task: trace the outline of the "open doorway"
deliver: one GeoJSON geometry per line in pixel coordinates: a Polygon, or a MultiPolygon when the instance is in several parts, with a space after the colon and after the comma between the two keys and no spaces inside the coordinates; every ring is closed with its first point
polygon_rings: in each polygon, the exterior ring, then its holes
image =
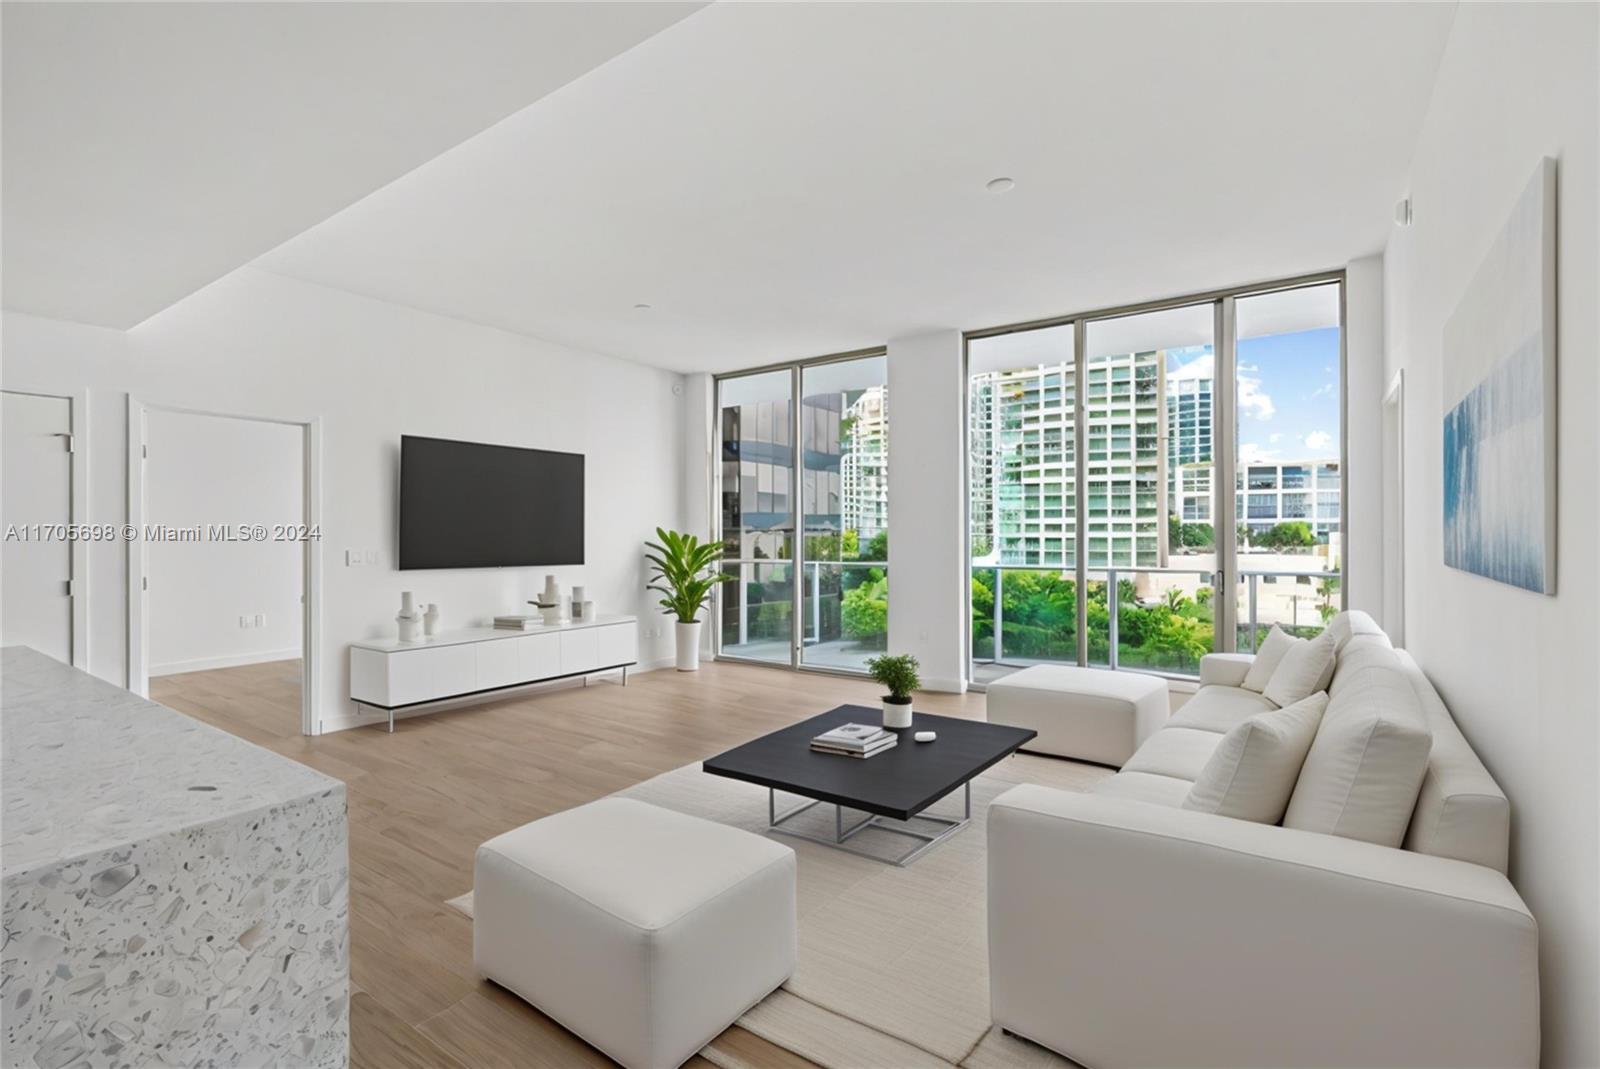
{"type": "Polygon", "coordinates": [[[130,687],[182,711],[189,705],[238,720],[243,733],[262,732],[277,736],[313,732],[312,566],[318,534],[312,486],[312,424],[133,404],[130,408],[130,504],[141,537],[130,549],[130,687]]]}

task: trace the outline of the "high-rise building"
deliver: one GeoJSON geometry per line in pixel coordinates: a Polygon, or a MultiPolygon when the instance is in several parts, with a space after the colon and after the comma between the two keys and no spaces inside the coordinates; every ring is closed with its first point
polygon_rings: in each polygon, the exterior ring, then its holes
{"type": "MultiPolygon", "coordinates": [[[[1072,365],[1058,364],[976,375],[972,385],[972,526],[975,548],[990,547],[980,559],[1001,564],[1072,565],[1077,551],[1075,484],[1075,379],[1072,365]]],[[[1159,445],[1163,403],[1160,385],[1164,354],[1146,352],[1092,357],[1086,370],[1086,535],[1089,567],[1155,567],[1163,561],[1164,535],[1159,498],[1163,460],[1159,445]]]]}
{"type": "Polygon", "coordinates": [[[1236,479],[1237,517],[1241,529],[1249,535],[1260,535],[1282,522],[1301,521],[1308,523],[1319,541],[1340,530],[1341,510],[1341,468],[1336,458],[1284,461],[1258,461],[1241,466],[1236,479]]]}
{"type": "Polygon", "coordinates": [[[841,487],[840,508],[843,531],[856,530],[861,546],[888,528],[887,474],[888,446],[888,401],[886,387],[874,386],[866,389],[847,407],[840,425],[840,434],[845,440],[839,466],[841,487]]]}
{"type": "MultiPolygon", "coordinates": [[[[1187,523],[1212,523],[1211,498],[1213,395],[1213,378],[1208,374],[1185,373],[1185,367],[1167,375],[1165,390],[1167,445],[1167,512],[1187,523]]],[[[1201,360],[1185,366],[1209,371],[1210,360],[1201,360]]]]}

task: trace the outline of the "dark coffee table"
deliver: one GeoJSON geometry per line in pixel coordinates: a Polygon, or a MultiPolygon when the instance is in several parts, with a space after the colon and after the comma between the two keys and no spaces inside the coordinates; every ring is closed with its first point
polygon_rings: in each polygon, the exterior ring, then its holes
{"type": "Polygon", "coordinates": [[[912,728],[897,730],[900,740],[895,748],[866,759],[814,752],[809,748],[812,738],[843,723],[880,724],[881,710],[863,706],[845,705],[759,738],[704,761],[703,771],[769,788],[769,831],[818,842],[903,867],[964,827],[971,818],[970,781],[1035,737],[1033,730],[920,713],[914,715],[912,728]],[[869,826],[918,840],[920,844],[899,858],[885,859],[857,847],[849,840],[869,826]],[[835,806],[835,831],[832,837],[782,826],[794,817],[820,803],[835,806]],[[925,809],[960,788],[965,795],[961,819],[926,814],[925,809]],[[811,799],[779,815],[775,795],[780,791],[811,799]],[[935,730],[939,737],[932,743],[916,743],[912,736],[916,730],[935,730]],[[867,817],[847,826],[843,814],[845,808],[865,812],[867,817]],[[904,826],[915,819],[941,826],[936,832],[904,826]]]}

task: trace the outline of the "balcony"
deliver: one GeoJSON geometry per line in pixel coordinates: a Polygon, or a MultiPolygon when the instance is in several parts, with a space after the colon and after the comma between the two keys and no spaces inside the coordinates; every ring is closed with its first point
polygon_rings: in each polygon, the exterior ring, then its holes
{"type": "MultiPolygon", "coordinates": [[[[1215,649],[1214,572],[1197,569],[1095,567],[1088,572],[1088,665],[1151,672],[1178,677],[1197,678],[1200,657],[1215,649]]],[[[972,670],[974,683],[986,684],[1027,666],[1038,664],[1078,664],[1075,569],[1032,565],[985,566],[972,568],[972,670]]],[[[1240,577],[1237,649],[1252,653],[1274,623],[1296,636],[1309,637],[1321,631],[1337,606],[1340,573],[1247,570],[1240,577]]]]}
{"type": "MultiPolygon", "coordinates": [[[[800,599],[800,665],[864,672],[866,660],[887,650],[888,562],[818,560],[799,564],[802,583],[800,599]]],[[[737,579],[719,587],[719,654],[724,657],[789,665],[794,642],[793,623],[795,608],[791,577],[795,566],[792,560],[724,559],[723,570],[737,579]]]]}

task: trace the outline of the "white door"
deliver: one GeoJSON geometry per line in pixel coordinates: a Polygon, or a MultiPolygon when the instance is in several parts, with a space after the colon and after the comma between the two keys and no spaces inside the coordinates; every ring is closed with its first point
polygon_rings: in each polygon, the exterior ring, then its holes
{"type": "Polygon", "coordinates": [[[73,609],[70,591],[72,547],[65,537],[64,527],[71,523],[71,400],[64,398],[4,392],[0,423],[3,427],[3,455],[0,459],[0,529],[5,535],[0,563],[0,645],[24,644],[68,664],[72,659],[73,609]],[[40,530],[60,525],[61,531],[40,530]]]}

